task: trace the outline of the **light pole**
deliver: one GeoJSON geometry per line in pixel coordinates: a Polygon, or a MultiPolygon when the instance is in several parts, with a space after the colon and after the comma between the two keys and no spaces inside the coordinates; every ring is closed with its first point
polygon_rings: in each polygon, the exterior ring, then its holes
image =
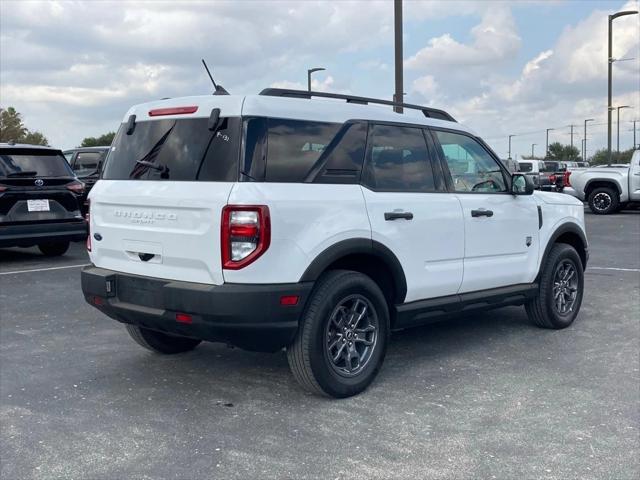
{"type": "Polygon", "coordinates": [[[633,149],[635,150],[637,145],[636,142],[636,122],[637,124],[638,120],[633,120],[633,149]]]}
{"type": "Polygon", "coordinates": [[[534,158],[534,152],[535,146],[538,144],[533,143],[531,146],[532,150],[531,151],[531,157],[533,161],[534,158]]]}
{"type": "Polygon", "coordinates": [[[587,122],[594,121],[594,119],[585,119],[584,124],[584,131],[583,156],[583,160],[586,161],[587,153],[587,122]]]}
{"type": "Polygon", "coordinates": [[[546,147],[545,158],[548,157],[549,153],[549,131],[551,131],[556,130],[553,128],[550,128],[546,129],[546,147]]]}
{"type": "Polygon", "coordinates": [[[620,130],[620,110],[626,108],[630,108],[630,106],[628,105],[622,105],[624,106],[620,106],[616,107],[617,111],[617,148],[616,150],[619,154],[619,150],[620,130]]]}
{"type": "MultiPolygon", "coordinates": [[[[394,32],[395,54],[395,92],[393,100],[397,103],[403,103],[403,39],[402,10],[402,0],[394,0],[394,32]]],[[[403,113],[403,108],[400,106],[394,106],[394,111],[398,113],[403,113]]]]}
{"type": "Polygon", "coordinates": [[[572,123],[570,126],[571,148],[572,147],[573,149],[574,144],[573,140],[574,134],[574,126],[572,123]]]}
{"type": "Polygon", "coordinates": [[[508,138],[508,159],[512,160],[511,153],[511,138],[517,135],[509,135],[508,138]]]}
{"type": "Polygon", "coordinates": [[[613,22],[618,17],[629,15],[638,14],[638,11],[622,11],[608,16],[608,164],[610,167],[611,161],[611,133],[612,126],[611,122],[612,100],[612,65],[615,60],[613,58],[612,32],[613,22]]]}
{"type": "Polygon", "coordinates": [[[318,71],[323,71],[326,69],[321,67],[320,67],[316,67],[307,70],[308,76],[308,91],[311,92],[311,74],[318,71]]]}

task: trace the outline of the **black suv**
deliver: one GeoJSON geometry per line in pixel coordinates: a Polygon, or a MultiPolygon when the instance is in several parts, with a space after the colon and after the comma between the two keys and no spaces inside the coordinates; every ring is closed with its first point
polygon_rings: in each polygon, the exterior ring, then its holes
{"type": "Polygon", "coordinates": [[[84,194],[84,184],[78,180],[65,159],[61,151],[53,148],[28,145],[0,144],[0,247],[27,247],[37,245],[43,254],[52,256],[65,254],[71,241],[83,241],[87,234],[87,224],[80,211],[79,200],[84,194]]]}
{"type": "Polygon", "coordinates": [[[97,146],[95,147],[81,147],[64,151],[63,153],[69,164],[75,173],[79,180],[83,182],[85,186],[85,191],[80,200],[80,207],[84,216],[88,211],[87,195],[99,178],[104,160],[110,148],[109,146],[97,146]]]}

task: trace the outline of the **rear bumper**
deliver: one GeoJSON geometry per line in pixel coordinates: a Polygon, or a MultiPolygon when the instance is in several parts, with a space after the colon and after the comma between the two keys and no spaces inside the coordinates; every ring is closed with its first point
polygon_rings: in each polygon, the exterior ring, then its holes
{"type": "Polygon", "coordinates": [[[85,240],[88,232],[87,228],[87,224],[85,220],[71,222],[22,224],[10,225],[0,225],[0,247],[31,246],[44,243],[61,242],[81,241],[85,240]]]}
{"type": "Polygon", "coordinates": [[[290,344],[293,340],[307,299],[313,286],[313,282],[263,285],[257,284],[231,284],[213,285],[167,280],[126,274],[91,266],[83,269],[81,276],[82,290],[87,302],[115,320],[171,334],[211,341],[228,343],[248,350],[261,351],[276,351],[290,344]],[[282,306],[279,298],[296,294],[299,298],[296,305],[282,306]],[[176,313],[183,313],[191,316],[188,323],[176,321],[176,313]]]}

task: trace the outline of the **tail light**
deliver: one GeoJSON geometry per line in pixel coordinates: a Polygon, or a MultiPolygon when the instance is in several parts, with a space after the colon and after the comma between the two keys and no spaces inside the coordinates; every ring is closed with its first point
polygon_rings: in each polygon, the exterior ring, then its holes
{"type": "Polygon", "coordinates": [[[571,171],[565,171],[564,174],[564,186],[566,187],[570,187],[571,185],[570,181],[571,171]]]}
{"type": "Polygon", "coordinates": [[[555,184],[556,182],[556,176],[555,174],[551,174],[549,177],[549,180],[551,184],[555,184]]]}
{"type": "Polygon", "coordinates": [[[268,248],[270,244],[270,221],[269,210],[267,206],[240,205],[229,205],[224,207],[222,212],[221,241],[222,265],[224,269],[237,270],[249,265],[262,255],[268,248]]]}
{"type": "Polygon", "coordinates": [[[7,190],[7,187],[0,185],[0,193],[1,193],[7,190]]]}
{"type": "Polygon", "coordinates": [[[85,216],[87,224],[88,229],[88,233],[86,243],[86,247],[88,252],[91,252],[92,247],[91,240],[91,233],[90,212],[90,200],[88,200],[87,203],[87,212],[85,216]]]}
{"type": "Polygon", "coordinates": [[[75,181],[65,186],[67,187],[66,188],[74,193],[79,195],[84,193],[85,187],[84,183],[83,183],[79,181],[75,181]]]}

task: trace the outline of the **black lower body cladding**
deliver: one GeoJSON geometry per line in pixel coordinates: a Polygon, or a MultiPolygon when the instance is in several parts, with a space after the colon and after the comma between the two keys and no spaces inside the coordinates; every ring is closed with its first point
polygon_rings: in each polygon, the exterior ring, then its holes
{"type": "Polygon", "coordinates": [[[130,324],[174,335],[178,335],[202,340],[227,343],[247,350],[271,352],[276,351],[290,344],[294,337],[307,299],[313,287],[313,282],[289,284],[230,284],[214,285],[168,280],[125,274],[89,265],[82,270],[82,289],[86,300],[105,314],[123,323],[130,324]],[[296,305],[281,305],[282,296],[298,296],[296,305]],[[178,319],[177,314],[187,314],[178,319]]]}

